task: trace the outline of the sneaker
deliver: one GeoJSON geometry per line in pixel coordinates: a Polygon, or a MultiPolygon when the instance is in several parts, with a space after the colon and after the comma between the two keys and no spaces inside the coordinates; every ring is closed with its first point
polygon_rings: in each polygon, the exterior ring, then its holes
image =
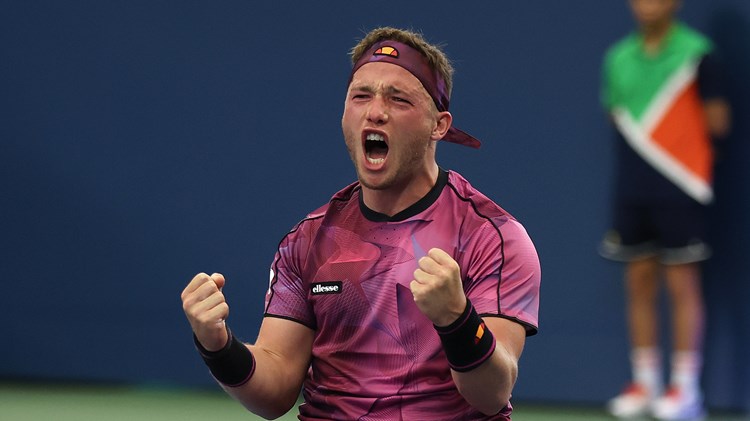
{"type": "Polygon", "coordinates": [[[700,392],[687,393],[671,386],[665,394],[657,399],[653,407],[653,415],[657,420],[682,421],[701,421],[705,419],[706,415],[700,392]]]}
{"type": "Polygon", "coordinates": [[[636,384],[630,384],[624,389],[622,393],[609,401],[607,407],[609,413],[618,418],[634,418],[643,416],[648,414],[656,397],[655,393],[650,392],[647,388],[642,385],[636,384]]]}

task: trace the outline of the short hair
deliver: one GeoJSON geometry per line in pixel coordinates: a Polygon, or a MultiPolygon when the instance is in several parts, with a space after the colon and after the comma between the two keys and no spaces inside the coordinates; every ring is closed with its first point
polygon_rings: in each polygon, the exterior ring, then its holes
{"type": "Polygon", "coordinates": [[[363,54],[374,44],[382,40],[390,40],[400,42],[414,48],[427,58],[429,65],[441,75],[445,82],[447,94],[450,99],[452,88],[452,79],[454,70],[450,61],[446,55],[439,46],[430,43],[426,41],[422,34],[413,31],[400,29],[391,27],[381,27],[372,30],[368,33],[350,51],[351,59],[353,64],[357,63],[363,54]]]}

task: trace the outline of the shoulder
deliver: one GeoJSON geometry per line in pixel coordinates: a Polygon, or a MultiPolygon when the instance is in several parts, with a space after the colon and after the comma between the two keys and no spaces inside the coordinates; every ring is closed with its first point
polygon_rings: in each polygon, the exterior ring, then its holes
{"type": "Polygon", "coordinates": [[[681,22],[676,24],[676,28],[680,35],[686,39],[697,44],[706,45],[711,45],[712,41],[705,35],[697,30],[681,22]]]}
{"type": "Polygon", "coordinates": [[[335,193],[328,202],[308,214],[305,219],[315,219],[323,216],[330,211],[338,206],[346,205],[353,201],[356,202],[358,192],[360,191],[360,186],[359,182],[354,182],[335,193]]]}
{"type": "Polygon", "coordinates": [[[676,23],[671,41],[674,47],[685,53],[688,57],[695,58],[704,56],[710,53],[714,50],[714,44],[709,38],[696,30],[680,22],[676,23]]]}
{"type": "Polygon", "coordinates": [[[462,205],[455,205],[463,217],[461,225],[462,235],[465,240],[475,241],[481,244],[483,248],[493,248],[488,245],[494,243],[496,247],[504,248],[512,244],[515,250],[519,245],[523,249],[534,250],[534,246],[524,226],[510,213],[484,194],[475,188],[464,178],[458,173],[451,171],[449,175],[449,179],[447,187],[462,205]]]}
{"type": "Polygon", "coordinates": [[[287,235],[288,237],[302,231],[316,230],[321,224],[323,219],[329,214],[339,212],[344,208],[352,204],[358,205],[358,201],[360,186],[358,182],[354,182],[335,193],[328,202],[309,213],[293,227],[287,235]]]}
{"type": "Polygon", "coordinates": [[[470,184],[471,183],[461,175],[454,171],[448,171],[448,182],[446,186],[456,198],[467,206],[470,214],[472,213],[481,218],[491,220],[499,218],[502,219],[515,219],[508,212],[483,193],[470,184]]]}
{"type": "Polygon", "coordinates": [[[632,32],[614,43],[605,51],[604,62],[606,67],[611,67],[611,65],[619,61],[628,59],[638,52],[640,48],[640,37],[636,32],[632,32]]]}

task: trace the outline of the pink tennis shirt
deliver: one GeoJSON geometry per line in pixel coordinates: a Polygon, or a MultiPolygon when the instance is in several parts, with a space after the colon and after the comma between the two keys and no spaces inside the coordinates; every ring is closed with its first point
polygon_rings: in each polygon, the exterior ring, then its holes
{"type": "Polygon", "coordinates": [[[473,187],[459,173],[441,170],[435,187],[420,201],[392,218],[375,212],[364,206],[359,183],[354,183],[335,194],[329,203],[309,215],[282,239],[272,265],[272,279],[266,298],[265,316],[283,318],[298,322],[315,331],[311,364],[302,389],[305,402],[299,407],[301,420],[510,420],[511,404],[494,416],[483,415],[468,404],[457,390],[438,336],[430,320],[416,307],[409,287],[420,258],[432,248],[439,248],[450,254],[459,264],[465,293],[482,317],[502,317],[523,325],[528,336],[537,332],[541,270],[537,253],[525,229],[517,220],[473,187]]]}

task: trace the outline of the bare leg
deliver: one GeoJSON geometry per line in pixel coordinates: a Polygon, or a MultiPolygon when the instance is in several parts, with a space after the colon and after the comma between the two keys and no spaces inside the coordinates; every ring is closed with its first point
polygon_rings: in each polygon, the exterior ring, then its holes
{"type": "Polygon", "coordinates": [[[671,305],[673,333],[673,346],[675,351],[698,351],[702,348],[705,318],[705,313],[702,292],[700,266],[696,263],[665,266],[665,274],[671,305]]]}
{"type": "Polygon", "coordinates": [[[633,262],[627,264],[625,275],[628,301],[627,306],[627,315],[632,348],[656,348],[658,344],[658,318],[657,301],[659,289],[659,273],[660,263],[654,258],[650,258],[633,262]]]}
{"type": "Polygon", "coordinates": [[[619,418],[630,418],[647,414],[653,402],[661,395],[663,382],[661,376],[661,357],[658,345],[658,316],[657,301],[660,284],[659,274],[660,264],[656,259],[651,258],[628,263],[625,270],[626,304],[627,319],[630,333],[632,381],[630,386],[608,403],[609,412],[619,418]]]}
{"type": "Polygon", "coordinates": [[[654,404],[654,415],[660,419],[686,419],[702,415],[704,411],[702,405],[702,394],[700,390],[700,378],[702,366],[702,349],[705,313],[702,293],[699,263],[665,266],[665,275],[671,307],[673,343],[673,351],[671,355],[671,370],[670,389],[673,393],[669,393],[654,404]]]}

